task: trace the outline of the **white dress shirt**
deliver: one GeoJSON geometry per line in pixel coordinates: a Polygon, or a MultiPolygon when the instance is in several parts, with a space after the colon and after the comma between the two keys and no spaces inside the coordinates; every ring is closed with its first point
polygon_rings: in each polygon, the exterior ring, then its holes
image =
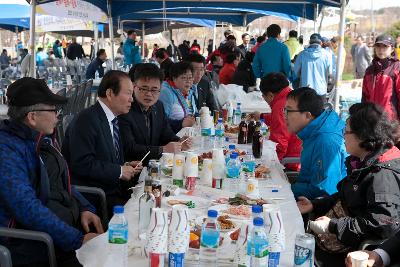
{"type": "Polygon", "coordinates": [[[383,262],[383,266],[389,266],[390,264],[390,257],[386,251],[382,249],[378,249],[380,248],[374,250],[374,252],[376,252],[381,258],[383,262]]]}

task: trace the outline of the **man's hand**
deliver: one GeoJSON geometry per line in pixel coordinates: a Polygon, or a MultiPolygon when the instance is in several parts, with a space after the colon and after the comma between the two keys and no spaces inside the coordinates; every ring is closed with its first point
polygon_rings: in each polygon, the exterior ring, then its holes
{"type": "Polygon", "coordinates": [[[133,167],[134,169],[134,176],[138,174],[140,174],[141,170],[142,172],[143,167],[141,162],[139,161],[132,161],[126,164],[129,165],[133,167]]]}
{"type": "Polygon", "coordinates": [[[301,197],[303,196],[299,197],[298,196],[297,205],[301,214],[304,214],[312,212],[313,208],[313,205],[310,200],[309,200],[305,197],[301,197]]]}
{"type": "Polygon", "coordinates": [[[166,153],[172,153],[177,154],[175,153],[180,153],[182,149],[182,144],[179,142],[171,142],[164,146],[163,147],[163,152],[166,153]]]}
{"type": "Polygon", "coordinates": [[[190,149],[191,149],[193,143],[193,139],[190,137],[185,136],[180,139],[181,145],[181,150],[186,151],[190,149]]]}
{"type": "Polygon", "coordinates": [[[100,234],[92,233],[87,233],[89,234],[85,234],[83,240],[83,244],[84,244],[90,240],[98,236],[100,234]]]}
{"type": "Polygon", "coordinates": [[[122,174],[121,179],[125,181],[130,181],[133,176],[134,176],[135,172],[134,168],[132,166],[128,165],[124,165],[123,167],[122,165],[122,174]]]}
{"type": "Polygon", "coordinates": [[[83,211],[81,214],[81,222],[83,229],[87,232],[85,233],[89,233],[90,230],[89,227],[92,224],[95,228],[97,233],[100,234],[104,233],[104,231],[100,220],[98,216],[89,211],[83,211]]]}
{"type": "Polygon", "coordinates": [[[192,127],[195,123],[196,122],[195,117],[191,116],[187,116],[189,117],[185,117],[182,122],[182,128],[187,127],[192,127]]]}
{"type": "MultiPolygon", "coordinates": [[[[384,267],[382,259],[376,252],[372,251],[361,250],[363,251],[361,252],[365,252],[369,254],[369,257],[367,265],[369,267],[384,267]]],[[[351,258],[349,254],[351,253],[349,253],[345,261],[346,267],[354,267],[352,264],[351,258]]]]}

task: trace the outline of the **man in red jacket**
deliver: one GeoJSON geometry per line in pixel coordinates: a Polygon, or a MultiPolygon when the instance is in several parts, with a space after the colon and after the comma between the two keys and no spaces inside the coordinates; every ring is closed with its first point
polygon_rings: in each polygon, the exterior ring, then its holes
{"type": "MultiPolygon", "coordinates": [[[[281,160],[286,157],[300,157],[302,146],[301,140],[294,134],[289,133],[287,127],[283,110],[286,103],[286,97],[292,90],[289,86],[289,82],[285,75],[281,73],[274,72],[264,76],[261,80],[260,87],[264,100],[271,106],[271,115],[269,119],[270,135],[270,140],[277,143],[276,149],[279,160],[281,160]]],[[[298,171],[300,170],[300,164],[288,164],[285,168],[298,171]]]]}

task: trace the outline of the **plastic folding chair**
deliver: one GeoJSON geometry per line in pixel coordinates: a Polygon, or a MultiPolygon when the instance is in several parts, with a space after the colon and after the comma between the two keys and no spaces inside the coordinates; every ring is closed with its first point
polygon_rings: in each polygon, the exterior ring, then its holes
{"type": "Polygon", "coordinates": [[[0,266],[3,267],[12,267],[11,253],[10,252],[6,247],[2,246],[0,246],[0,266]]]}

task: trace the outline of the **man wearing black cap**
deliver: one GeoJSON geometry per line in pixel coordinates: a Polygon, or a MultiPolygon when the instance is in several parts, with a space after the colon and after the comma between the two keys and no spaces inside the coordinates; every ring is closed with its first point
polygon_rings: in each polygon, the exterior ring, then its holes
{"type": "Polygon", "coordinates": [[[308,87],[314,89],[318,95],[322,96],[324,100],[326,100],[325,95],[327,94],[328,82],[329,77],[333,72],[332,63],[332,59],[328,52],[321,48],[322,38],[319,33],[315,33],[310,36],[310,44],[307,48],[300,52],[296,60],[294,67],[294,71],[296,75],[299,80],[299,87],[308,87]]]}
{"type": "MultiPolygon", "coordinates": [[[[43,80],[25,77],[18,80],[9,86],[7,94],[9,101],[8,120],[3,121],[0,127],[0,227],[19,228],[49,233],[55,243],[58,266],[81,266],[76,257],[75,252],[84,243],[103,232],[100,220],[94,213],[94,209],[84,197],[71,186],[68,168],[61,154],[55,141],[52,137],[57,123],[59,111],[55,106],[67,103],[67,99],[52,93],[43,80]],[[89,233],[89,225],[93,225],[97,233],[89,233]]],[[[46,248],[42,243],[17,239],[0,239],[0,244],[5,246],[11,251],[13,264],[17,266],[38,266],[34,264],[45,264],[48,258],[46,248]]]]}
{"type": "Polygon", "coordinates": [[[123,146],[121,141],[119,123],[117,116],[128,113],[132,104],[133,85],[128,75],[121,71],[112,70],[106,73],[101,82],[98,91],[99,101],[94,105],[84,110],[72,121],[67,130],[62,148],[62,152],[70,166],[73,182],[80,185],[98,187],[102,188],[106,192],[109,216],[113,214],[112,210],[114,205],[124,205],[130,197],[130,192],[128,192],[128,188],[133,186],[133,177],[141,171],[142,167],[136,162],[124,163],[124,153],[123,146]]]}

